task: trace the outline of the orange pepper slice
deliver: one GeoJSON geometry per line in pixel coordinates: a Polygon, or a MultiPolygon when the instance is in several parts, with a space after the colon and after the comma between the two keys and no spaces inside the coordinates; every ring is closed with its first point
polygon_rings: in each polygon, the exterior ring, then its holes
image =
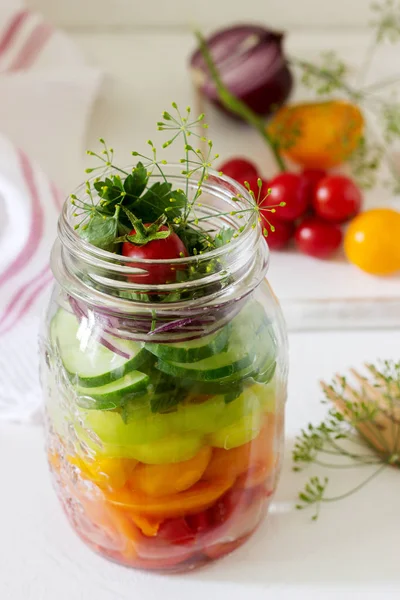
{"type": "Polygon", "coordinates": [[[160,465],[140,464],[132,473],[129,479],[129,487],[134,491],[139,491],[152,497],[156,497],[170,495],[177,492],[181,492],[193,486],[202,476],[210,460],[213,450],[209,447],[204,447],[191,459],[176,463],[171,463],[160,465]]]}
{"type": "Polygon", "coordinates": [[[158,532],[159,528],[161,524],[164,520],[163,518],[151,517],[127,511],[127,512],[134,523],[142,532],[145,536],[150,537],[156,536],[158,532]]]}
{"type": "Polygon", "coordinates": [[[152,498],[140,492],[135,492],[128,489],[126,487],[119,491],[105,492],[106,497],[113,505],[117,506],[124,507],[133,513],[161,518],[169,518],[191,514],[205,510],[210,506],[232,486],[234,482],[234,478],[221,474],[220,479],[211,482],[201,481],[197,483],[187,490],[180,493],[152,498]]]}

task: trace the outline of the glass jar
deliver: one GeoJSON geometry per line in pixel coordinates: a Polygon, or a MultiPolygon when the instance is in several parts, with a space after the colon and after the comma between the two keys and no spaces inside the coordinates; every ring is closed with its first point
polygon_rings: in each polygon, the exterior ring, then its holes
{"type": "MultiPolygon", "coordinates": [[[[221,557],[242,544],[256,529],[267,510],[279,476],[282,456],[287,375],[287,344],[283,318],[277,301],[266,279],[269,253],[254,212],[245,210],[250,200],[242,186],[215,173],[203,185],[202,204],[196,211],[199,227],[203,216],[208,229],[232,228],[237,231],[231,242],[204,254],[171,260],[141,261],[114,254],[88,244],[75,232],[73,207],[66,201],[59,222],[59,234],[52,253],[51,263],[56,282],[41,338],[42,355],[41,374],[46,406],[48,459],[56,491],[73,529],[95,551],[124,565],[152,570],[183,571],[221,557]],[[152,284],[148,274],[160,269],[176,270],[176,283],[152,284]],[[233,196],[241,194],[241,212],[233,196]]],[[[177,187],[187,184],[178,166],[168,166],[163,170],[177,187]]],[[[199,182],[194,175],[188,182],[188,194],[194,194],[199,182]]]]}

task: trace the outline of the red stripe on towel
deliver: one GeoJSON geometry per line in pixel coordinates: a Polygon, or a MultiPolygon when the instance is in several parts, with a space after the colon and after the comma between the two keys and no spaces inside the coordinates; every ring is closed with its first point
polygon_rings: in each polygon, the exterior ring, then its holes
{"type": "Polygon", "coordinates": [[[27,18],[30,14],[29,11],[23,10],[25,11],[19,11],[11,20],[8,26],[3,35],[0,39],[0,55],[4,53],[13,42],[17,35],[21,27],[27,18]]]}
{"type": "Polygon", "coordinates": [[[17,275],[29,262],[35,253],[40,243],[44,230],[44,212],[41,205],[38,191],[34,177],[32,166],[27,156],[22,150],[18,150],[18,156],[22,173],[29,192],[31,203],[31,218],[30,229],[27,241],[18,255],[5,270],[0,276],[0,287],[7,281],[17,275]]]}
{"type": "Polygon", "coordinates": [[[33,30],[18,54],[6,71],[16,71],[30,68],[50,38],[54,30],[52,26],[45,22],[41,22],[33,30]]]}

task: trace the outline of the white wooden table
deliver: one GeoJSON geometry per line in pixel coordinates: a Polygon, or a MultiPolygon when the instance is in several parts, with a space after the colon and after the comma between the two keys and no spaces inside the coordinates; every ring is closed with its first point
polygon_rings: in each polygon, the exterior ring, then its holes
{"type": "MultiPolygon", "coordinates": [[[[366,332],[294,333],[290,335],[291,367],[287,416],[287,443],[283,474],[269,518],[245,546],[215,564],[186,575],[162,576],[127,569],[108,562],[88,550],[71,530],[51,489],[43,448],[43,435],[40,427],[0,426],[0,467],[1,479],[0,512],[0,599],[5,600],[129,600],[179,600],[189,597],[193,600],[213,599],[234,600],[264,600],[269,597],[278,600],[398,600],[400,593],[400,576],[398,567],[400,478],[398,472],[389,469],[355,495],[338,503],[324,506],[317,522],[311,521],[311,511],[295,511],[296,494],[310,475],[319,473],[314,469],[298,474],[292,472],[290,451],[295,434],[311,420],[316,421],[324,414],[326,407],[321,406],[317,378],[329,378],[336,371],[343,372],[348,366],[382,357],[398,355],[400,332],[366,332]]],[[[349,470],[331,473],[330,494],[337,495],[365,476],[366,471],[349,470]]]]}
{"type": "MultiPolygon", "coordinates": [[[[332,599],[398,599],[400,594],[400,575],[398,567],[398,550],[400,477],[390,469],[353,498],[325,507],[318,522],[311,522],[309,513],[294,510],[296,494],[309,475],[291,473],[290,447],[298,430],[311,420],[317,420],[323,414],[317,380],[365,361],[399,356],[400,332],[391,328],[340,332],[290,333],[291,361],[287,429],[287,448],[283,474],[270,518],[244,547],[222,561],[191,574],[170,577],[146,574],[116,566],[96,556],[79,541],[70,529],[51,490],[44,456],[42,431],[39,427],[0,426],[0,599],[6,600],[127,600],[134,597],[142,600],[199,598],[297,600],[332,599]]],[[[129,162],[130,150],[143,148],[161,112],[174,100],[185,105],[192,101],[192,89],[184,67],[193,42],[191,35],[178,31],[136,31],[123,33],[75,32],[74,36],[91,57],[109,73],[88,130],[88,146],[93,148],[100,134],[118,149],[117,158],[123,163],[129,162]],[[154,50],[163,55],[163,65],[154,50]]],[[[392,298],[400,297],[400,280],[370,278],[341,263],[318,263],[310,259],[287,253],[274,255],[269,276],[284,305],[303,298],[307,306],[311,297],[319,306],[330,297],[340,301],[357,297],[381,299],[381,307],[392,298]]],[[[210,111],[211,133],[222,156],[239,153],[254,157],[267,177],[271,172],[271,162],[261,140],[244,128],[235,126],[210,111]]],[[[356,60],[366,36],[354,32],[340,34],[299,32],[289,39],[290,51],[307,56],[316,50],[337,45],[356,60]]],[[[332,493],[338,493],[364,474],[351,471],[332,474],[332,493]]],[[[394,305],[393,324],[398,316],[398,305],[394,305]]],[[[327,327],[337,327],[337,312],[335,318],[327,327]]],[[[371,324],[367,316],[363,326],[371,324]]]]}

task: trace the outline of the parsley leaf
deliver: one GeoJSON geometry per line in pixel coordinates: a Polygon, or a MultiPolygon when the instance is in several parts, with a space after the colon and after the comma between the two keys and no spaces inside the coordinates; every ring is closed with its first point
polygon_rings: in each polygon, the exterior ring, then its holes
{"type": "Polygon", "coordinates": [[[230,242],[233,236],[236,232],[235,229],[231,228],[224,228],[220,230],[220,232],[215,236],[214,240],[214,244],[216,248],[218,248],[227,244],[230,242]]]}
{"type": "MultiPolygon", "coordinates": [[[[149,188],[147,190],[144,195],[139,198],[130,208],[135,214],[139,218],[144,222],[153,222],[163,214],[166,208],[171,206],[170,201],[172,184],[165,182],[156,182],[149,188]]],[[[174,216],[173,211],[168,213],[168,219],[172,220],[174,216]]]]}
{"type": "Polygon", "coordinates": [[[117,236],[118,228],[118,222],[115,217],[95,215],[90,218],[88,225],[81,228],[81,237],[87,242],[99,248],[110,251],[113,251],[115,247],[115,240],[117,236]]]}
{"type": "MultiPolygon", "coordinates": [[[[139,198],[145,189],[148,182],[148,174],[146,169],[141,162],[138,162],[136,166],[133,170],[131,174],[127,176],[123,184],[124,190],[129,198],[135,199],[139,198]]],[[[129,204],[129,200],[125,200],[124,204],[129,204]]]]}

